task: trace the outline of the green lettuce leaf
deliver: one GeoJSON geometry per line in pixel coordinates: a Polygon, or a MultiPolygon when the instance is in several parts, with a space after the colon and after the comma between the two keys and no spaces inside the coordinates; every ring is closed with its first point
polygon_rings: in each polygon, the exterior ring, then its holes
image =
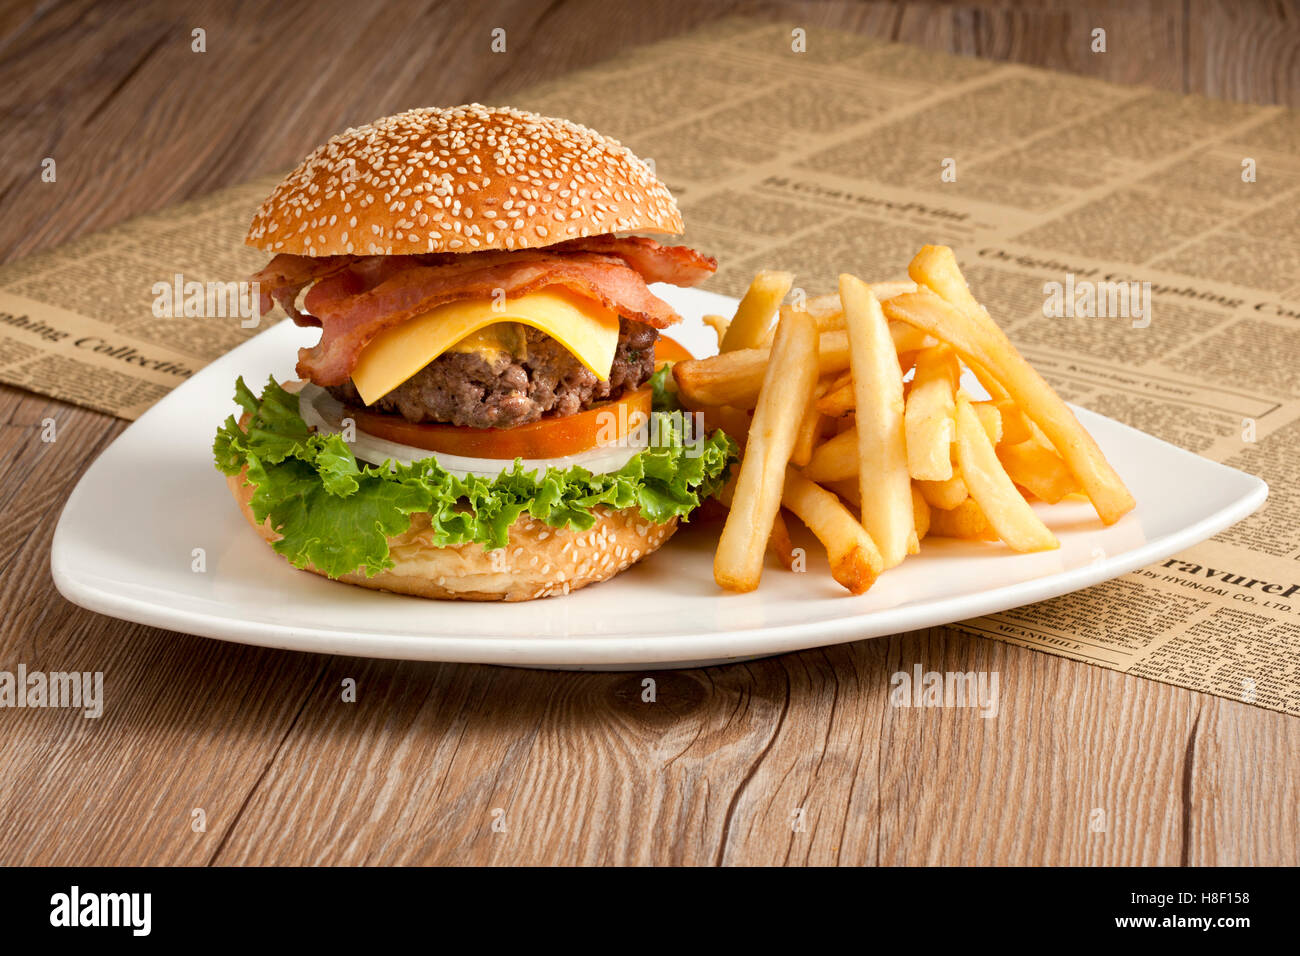
{"type": "Polygon", "coordinates": [[[686,521],[701,501],[716,494],[726,481],[737,451],[735,443],[722,432],[697,437],[661,377],[657,385],[650,445],[614,473],[596,474],[577,466],[565,470],[525,471],[520,462],[495,478],[452,475],[431,458],[404,464],[373,465],[358,461],[340,436],[313,434],[300,415],[297,395],[285,391],[272,378],[258,397],[239,378],[234,401],[249,415],[244,427],[231,415],[217,431],[213,447],[216,468],[230,476],[247,469],[248,480],[256,486],[250,505],[258,522],[268,519],[282,537],[272,546],[297,567],[313,566],[333,577],[363,568],[370,577],[393,566],[386,539],[407,530],[413,513],[428,513],[435,545],[477,543],[490,550],[507,546],[509,527],[525,512],[551,526],[584,530],[596,523],[593,509],[602,506],[618,509],[636,507],[645,519],[659,524],[676,517],[686,521]]]}

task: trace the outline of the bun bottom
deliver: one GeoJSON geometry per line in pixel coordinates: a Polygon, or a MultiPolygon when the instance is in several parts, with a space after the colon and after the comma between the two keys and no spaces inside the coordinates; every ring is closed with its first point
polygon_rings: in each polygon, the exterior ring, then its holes
{"type": "MultiPolygon", "coordinates": [[[[635,508],[619,510],[596,508],[597,523],[585,531],[554,528],[524,513],[509,529],[509,546],[491,553],[475,543],[438,547],[431,542],[429,515],[422,513],[413,514],[410,529],[387,540],[394,566],[371,577],[359,570],[332,579],[373,589],[428,598],[483,601],[520,601],[564,594],[611,578],[658,549],[677,529],[677,518],[661,525],[646,521],[635,508]]],[[[256,486],[246,482],[246,472],[226,479],[246,519],[269,544],[281,537],[265,522],[257,522],[249,505],[256,486]]],[[[318,569],[309,565],[305,570],[324,576],[318,569]]]]}

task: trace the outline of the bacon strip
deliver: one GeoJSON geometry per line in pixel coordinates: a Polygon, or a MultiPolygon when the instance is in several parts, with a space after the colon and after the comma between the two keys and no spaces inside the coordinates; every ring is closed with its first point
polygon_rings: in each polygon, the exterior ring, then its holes
{"type": "Polygon", "coordinates": [[[266,315],[272,310],[274,300],[298,325],[320,325],[316,319],[297,310],[296,301],[301,290],[312,282],[337,272],[353,264],[358,257],[343,255],[314,258],[289,254],[278,254],[261,270],[250,278],[259,285],[261,314],[266,315]]]}
{"type": "Polygon", "coordinates": [[[525,249],[471,269],[464,263],[409,268],[359,295],[351,291],[357,280],[345,273],[315,286],[307,296],[314,314],[320,318],[323,331],[319,344],[299,351],[298,374],[322,386],[342,384],[348,379],[361,351],[380,333],[452,300],[492,297],[499,289],[509,299],[547,287],[561,286],[600,302],[620,315],[661,329],[680,320],[678,315],[648,289],[642,276],[619,258],[578,252],[559,256],[525,249]]]}
{"type": "Polygon", "coordinates": [[[549,252],[563,253],[573,251],[590,252],[618,256],[639,272],[647,283],[662,282],[684,287],[696,285],[712,276],[717,268],[717,259],[702,254],[686,246],[665,246],[650,238],[637,236],[621,237],[607,234],[565,241],[545,248],[549,252]]]}
{"type": "Polygon", "coordinates": [[[646,282],[665,282],[681,286],[694,285],[713,274],[717,261],[684,246],[664,246],[649,238],[601,235],[528,250],[398,256],[334,256],[318,258],[280,254],[252,278],[260,283],[263,313],[270,311],[272,299],[299,325],[322,327],[322,338],[315,347],[299,350],[298,374],[320,385],[340,385],[348,379],[360,353],[379,333],[445,303],[459,299],[486,298],[500,291],[513,298],[555,284],[601,302],[620,315],[661,329],[680,320],[676,313],[648,289],[646,282]],[[304,300],[305,313],[295,306],[300,292],[312,284],[304,300]]]}

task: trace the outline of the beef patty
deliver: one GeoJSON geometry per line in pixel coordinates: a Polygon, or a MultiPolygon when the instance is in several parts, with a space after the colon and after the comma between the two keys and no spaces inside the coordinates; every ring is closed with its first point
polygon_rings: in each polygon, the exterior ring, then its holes
{"type": "MultiPolygon", "coordinates": [[[[366,409],[396,414],[413,423],[434,422],[481,428],[505,428],[529,423],[544,417],[567,416],[641,386],[654,371],[654,346],[659,334],[653,327],[621,317],[619,339],[608,381],[602,381],[558,342],[535,328],[525,327],[526,357],[517,358],[503,352],[490,357],[478,352],[446,352],[366,409]]],[[[336,399],[354,406],[364,405],[351,380],[342,385],[327,388],[336,399]]]]}

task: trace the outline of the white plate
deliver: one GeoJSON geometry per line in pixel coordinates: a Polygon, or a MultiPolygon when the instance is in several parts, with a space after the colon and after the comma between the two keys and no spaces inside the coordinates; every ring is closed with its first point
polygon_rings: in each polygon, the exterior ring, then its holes
{"type": "MultiPolygon", "coordinates": [[[[1115,525],[1104,529],[1085,501],[1040,508],[1040,514],[1061,540],[1059,551],[1020,556],[997,544],[927,539],[921,553],[883,575],[867,595],[850,597],[831,580],[819,550],[810,544],[806,573],[789,573],[769,563],[758,591],[744,595],[721,593],[712,581],[712,553],[719,526],[687,526],[658,553],[613,580],[561,597],[514,604],[429,601],[338,584],[290,567],[248,527],[212,463],[211,444],[216,426],[235,409],[231,398],[237,374],[258,389],[268,376],[292,377],[297,347],[317,336],[286,321],[257,336],[199,372],[130,426],[85,473],[65,507],[53,540],[51,562],[55,583],[66,598],[88,609],[143,624],[248,644],[345,655],[580,669],[629,669],[645,665],[681,666],[748,658],[908,631],[965,619],[1057,596],[1123,574],[1189,547],[1255,511],[1268,494],[1265,483],[1084,410],[1076,411],[1135,494],[1138,508],[1115,525]],[[206,571],[193,571],[197,548],[203,549],[206,571]]],[[[701,291],[657,288],[687,319],[676,336],[699,355],[715,350],[713,334],[698,321],[702,313],[730,313],[735,301],[701,291]]]]}

